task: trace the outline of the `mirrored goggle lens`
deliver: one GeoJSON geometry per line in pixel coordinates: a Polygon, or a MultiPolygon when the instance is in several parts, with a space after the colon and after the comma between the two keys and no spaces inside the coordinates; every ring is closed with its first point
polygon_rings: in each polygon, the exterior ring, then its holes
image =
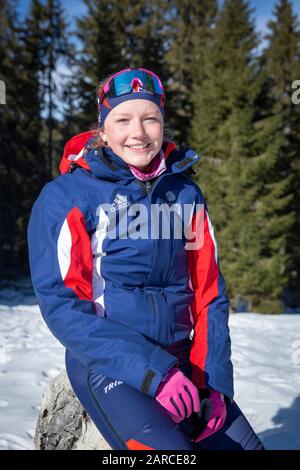
{"type": "Polygon", "coordinates": [[[142,91],[145,90],[153,94],[163,95],[164,92],[160,85],[158,80],[155,76],[143,71],[136,71],[131,71],[125,72],[113,78],[109,86],[109,90],[107,94],[109,98],[117,97],[127,93],[130,93],[133,89],[133,87],[137,87],[138,91],[142,91]]]}

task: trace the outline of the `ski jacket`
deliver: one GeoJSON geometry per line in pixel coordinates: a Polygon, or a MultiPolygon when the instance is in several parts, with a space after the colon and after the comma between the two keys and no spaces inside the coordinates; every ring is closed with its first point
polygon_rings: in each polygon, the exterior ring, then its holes
{"type": "Polygon", "coordinates": [[[169,346],[190,337],[192,341],[190,356],[193,383],[199,387],[209,387],[233,397],[233,380],[230,339],[228,324],[229,304],[224,281],[219,266],[216,241],[204,198],[197,184],[185,172],[201,158],[191,149],[176,147],[174,143],[164,142],[161,150],[166,158],[166,171],[155,179],[143,182],[135,177],[126,163],[109,148],[95,148],[87,150],[86,141],[93,135],[89,132],[76,136],[67,143],[60,166],[61,175],[45,185],[33,206],[28,227],[29,256],[32,282],[42,315],[53,335],[89,369],[117,380],[121,380],[148,395],[154,396],[161,380],[171,368],[178,364],[177,358],[166,350],[169,346]],[[151,205],[171,210],[175,205],[174,217],[170,216],[170,234],[166,238],[159,228],[154,237],[145,234],[151,222],[130,211],[131,207],[141,207],[151,212],[151,205]],[[188,208],[188,226],[195,231],[198,219],[202,217],[203,238],[198,249],[186,249],[187,235],[175,236],[175,214],[184,209],[185,204],[188,208]],[[118,236],[112,237],[111,227],[117,230],[118,236]],[[136,236],[137,221],[142,234],[136,236]],[[129,223],[124,225],[125,214],[129,223]],[[127,236],[131,229],[133,237],[127,236]]]}

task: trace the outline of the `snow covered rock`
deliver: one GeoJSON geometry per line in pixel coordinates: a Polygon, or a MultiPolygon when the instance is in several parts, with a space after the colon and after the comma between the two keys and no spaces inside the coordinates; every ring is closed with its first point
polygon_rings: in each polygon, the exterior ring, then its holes
{"type": "Polygon", "coordinates": [[[43,397],[42,404],[37,423],[34,440],[36,449],[41,450],[106,450],[110,448],[97,429],[74,394],[65,371],[62,371],[60,374],[50,381],[45,390],[43,397]]]}

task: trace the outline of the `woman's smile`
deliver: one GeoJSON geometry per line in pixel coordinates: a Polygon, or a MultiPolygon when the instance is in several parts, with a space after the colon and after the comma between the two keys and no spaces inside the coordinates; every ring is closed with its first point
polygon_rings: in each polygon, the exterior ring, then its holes
{"type": "Polygon", "coordinates": [[[129,146],[125,146],[127,147],[132,151],[135,153],[146,153],[148,150],[150,145],[151,145],[150,143],[146,145],[139,145],[129,146]]]}

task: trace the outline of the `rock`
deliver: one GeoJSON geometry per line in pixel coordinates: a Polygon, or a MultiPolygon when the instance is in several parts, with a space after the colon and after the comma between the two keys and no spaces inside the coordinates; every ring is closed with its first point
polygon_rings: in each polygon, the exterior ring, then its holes
{"type": "Polygon", "coordinates": [[[98,430],[85,411],[72,390],[69,380],[65,371],[62,371],[59,375],[50,381],[45,390],[39,415],[34,440],[36,449],[41,450],[109,450],[110,447],[100,434],[98,430]]]}

